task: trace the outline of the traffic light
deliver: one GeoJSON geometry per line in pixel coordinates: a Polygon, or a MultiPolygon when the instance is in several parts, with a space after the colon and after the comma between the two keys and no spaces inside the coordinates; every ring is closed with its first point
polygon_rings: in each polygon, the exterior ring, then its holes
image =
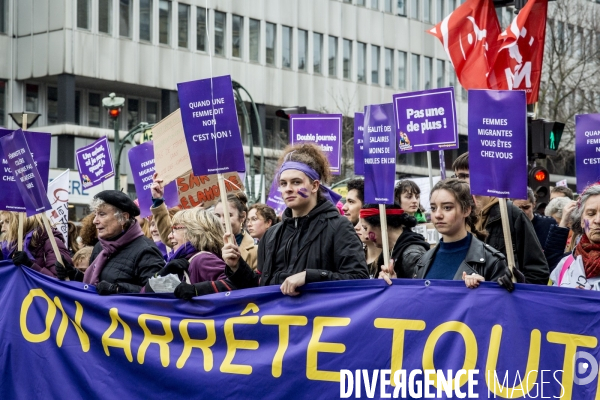
{"type": "Polygon", "coordinates": [[[292,114],[307,114],[307,108],[305,107],[295,106],[297,107],[294,107],[279,109],[276,112],[276,116],[285,119],[289,120],[290,119],[289,115],[292,114]]]}
{"type": "Polygon", "coordinates": [[[555,155],[559,145],[564,130],[565,124],[560,122],[550,121],[544,121],[544,131],[545,153],[547,155],[555,155]]]}
{"type": "Polygon", "coordinates": [[[110,108],[108,111],[109,118],[111,118],[111,120],[114,120],[118,118],[120,114],[121,110],[120,108],[110,108]]]}
{"type": "Polygon", "coordinates": [[[536,209],[541,206],[545,206],[550,200],[550,179],[548,170],[542,167],[532,167],[529,172],[529,177],[528,181],[529,187],[531,187],[535,195],[536,199],[536,209]]]}
{"type": "Polygon", "coordinates": [[[542,159],[549,155],[553,156],[557,154],[557,152],[563,132],[565,124],[560,122],[552,121],[547,121],[542,119],[528,120],[528,134],[529,156],[530,159],[540,158],[542,159]]]}

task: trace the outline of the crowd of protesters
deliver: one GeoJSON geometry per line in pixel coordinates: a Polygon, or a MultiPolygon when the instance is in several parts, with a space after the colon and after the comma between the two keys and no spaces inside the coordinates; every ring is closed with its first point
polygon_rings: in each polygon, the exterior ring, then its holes
{"type": "Polygon", "coordinates": [[[141,218],[138,203],[120,191],[106,190],[96,195],[90,205],[91,213],[76,226],[70,222],[67,239],[57,231],[47,232],[39,215],[25,218],[21,234],[17,213],[0,212],[1,259],[11,259],[13,263],[62,280],[80,281],[95,286],[98,294],[141,293],[172,291],[177,298],[187,299],[206,294],[277,284],[285,295],[296,296],[303,285],[320,281],[380,278],[393,285],[392,278],[462,280],[468,288],[476,288],[482,280],[495,282],[512,292],[514,282],[600,290],[600,184],[589,185],[575,202],[572,191],[565,187],[554,187],[543,215],[536,212],[536,198],[530,188],[526,200],[516,199],[506,202],[512,249],[506,247],[498,198],[470,194],[468,152],[460,156],[453,162],[454,177],[436,183],[430,193],[430,224],[421,202],[419,186],[409,179],[398,181],[394,195],[395,203],[381,208],[376,204],[364,204],[364,180],[357,178],[348,181],[345,203],[340,206],[337,195],[327,188],[331,175],[327,157],[313,143],[286,147],[281,157],[275,178],[286,207],[281,216],[265,204],[248,205],[244,193],[227,196],[227,208],[220,202],[210,208],[168,209],[164,201],[163,181],[155,175],[151,190],[153,203],[148,218],[141,218]],[[419,233],[418,226],[434,227],[440,236],[439,242],[431,243],[419,233]],[[54,254],[49,235],[54,235],[63,263],[54,254]],[[389,243],[389,265],[384,261],[383,242],[389,243]],[[508,267],[507,252],[514,254],[514,268],[508,267]],[[165,291],[165,281],[175,281],[175,285],[165,291]],[[22,251],[17,249],[22,240],[22,251]]]}

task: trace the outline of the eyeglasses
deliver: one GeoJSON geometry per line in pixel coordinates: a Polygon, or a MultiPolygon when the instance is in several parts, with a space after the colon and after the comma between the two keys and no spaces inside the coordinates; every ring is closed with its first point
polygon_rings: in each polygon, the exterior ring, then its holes
{"type": "Polygon", "coordinates": [[[171,230],[174,232],[174,231],[179,230],[186,229],[186,227],[184,226],[172,226],[171,230]]]}
{"type": "Polygon", "coordinates": [[[460,173],[458,174],[452,175],[452,178],[457,178],[461,180],[464,180],[469,179],[470,175],[469,173],[460,173]]]}

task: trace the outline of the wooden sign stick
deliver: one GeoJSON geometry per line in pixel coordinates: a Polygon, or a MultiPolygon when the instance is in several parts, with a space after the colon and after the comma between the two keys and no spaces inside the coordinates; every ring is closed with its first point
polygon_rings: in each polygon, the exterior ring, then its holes
{"type": "MultiPolygon", "coordinates": [[[[223,205],[223,214],[225,221],[225,228],[227,235],[232,233],[231,223],[230,219],[229,210],[229,206],[227,198],[226,185],[225,187],[224,177],[222,173],[218,173],[218,182],[220,194],[221,201],[223,205]]],[[[232,234],[229,238],[230,243],[235,243],[235,239],[232,234]]]]}
{"type": "Polygon", "coordinates": [[[507,255],[507,261],[510,272],[511,270],[513,282],[516,282],[516,279],[513,270],[515,266],[513,247],[511,234],[510,227],[510,222],[508,219],[508,213],[506,199],[502,198],[499,198],[499,203],[501,214],[502,225],[506,251],[507,255]]]}
{"type": "Polygon", "coordinates": [[[379,204],[380,217],[381,229],[382,240],[384,261],[384,265],[389,268],[390,260],[390,256],[388,236],[387,229],[387,220],[385,204],[379,204]]]}
{"type": "MultiPolygon", "coordinates": [[[[19,251],[23,251],[23,241],[24,219],[24,213],[19,211],[18,216],[18,243],[17,250],[19,251]]],[[[24,132],[27,128],[27,114],[23,113],[22,118],[22,129],[24,132]]]]}

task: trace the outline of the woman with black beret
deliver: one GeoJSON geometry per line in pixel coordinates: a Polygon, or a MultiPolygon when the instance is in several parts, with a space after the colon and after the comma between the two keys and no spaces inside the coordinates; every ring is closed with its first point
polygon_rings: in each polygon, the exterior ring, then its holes
{"type": "Polygon", "coordinates": [[[91,208],[95,215],[93,222],[96,228],[99,241],[94,247],[90,260],[90,265],[84,275],[77,271],[69,265],[64,268],[57,268],[58,277],[62,279],[68,276],[72,280],[79,280],[96,286],[97,292],[102,295],[118,293],[138,293],[152,276],[161,270],[165,263],[161,252],[151,239],[145,237],[135,217],[140,214],[140,210],[126,194],[115,190],[107,190],[99,193],[95,196],[91,204],[91,208]]]}

